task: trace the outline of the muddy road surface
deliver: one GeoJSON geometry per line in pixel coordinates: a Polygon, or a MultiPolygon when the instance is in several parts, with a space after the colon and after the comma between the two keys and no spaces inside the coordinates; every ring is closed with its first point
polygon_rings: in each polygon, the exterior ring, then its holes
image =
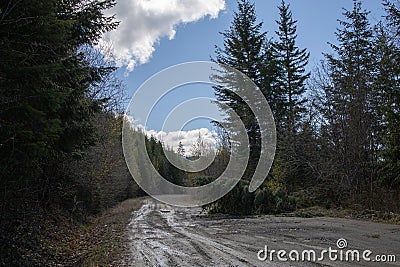
{"type": "Polygon", "coordinates": [[[261,216],[245,218],[208,218],[202,215],[200,208],[181,208],[173,207],[147,199],[139,211],[135,212],[128,227],[130,253],[123,261],[125,266],[250,266],[400,266],[400,226],[329,217],[308,218],[261,216]],[[278,255],[278,250],[282,250],[280,259],[278,255]],[[269,254],[265,255],[265,246],[269,254]],[[338,239],[344,239],[338,244],[338,239]]]}

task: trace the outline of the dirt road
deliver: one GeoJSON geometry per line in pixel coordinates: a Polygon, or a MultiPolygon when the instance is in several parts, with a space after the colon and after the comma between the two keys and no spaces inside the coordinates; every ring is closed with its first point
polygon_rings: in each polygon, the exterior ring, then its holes
{"type": "Polygon", "coordinates": [[[135,212],[128,228],[131,248],[130,254],[124,261],[124,265],[129,266],[254,266],[400,266],[400,226],[396,225],[382,224],[335,218],[303,218],[263,216],[233,219],[212,219],[201,216],[201,209],[178,208],[154,202],[153,200],[146,200],[140,210],[135,212]],[[324,255],[324,260],[318,261],[323,250],[329,250],[329,246],[338,252],[332,252],[332,258],[337,257],[336,261],[330,260],[328,251],[324,255]],[[393,254],[398,262],[374,262],[376,255],[383,255],[379,259],[390,258],[393,254]],[[347,247],[339,249],[336,242],[343,237],[347,243],[347,247]],[[313,256],[311,251],[315,251],[317,259],[313,262],[302,260],[303,253],[305,259],[313,256]],[[265,261],[259,260],[257,254],[263,259],[265,246],[267,246],[269,253],[265,261]],[[281,259],[289,261],[279,261],[277,250],[286,250],[286,255],[281,254],[281,259]],[[355,250],[359,251],[360,261],[356,261],[356,254],[346,253],[355,250]],[[366,259],[372,260],[368,262],[362,257],[365,250],[371,250],[370,254],[366,252],[366,259]],[[340,251],[343,251],[342,260],[340,260],[340,251]],[[291,250],[298,250],[298,255],[291,250]],[[300,261],[293,261],[297,256],[300,261]],[[270,258],[272,253],[272,262],[270,258]]]}

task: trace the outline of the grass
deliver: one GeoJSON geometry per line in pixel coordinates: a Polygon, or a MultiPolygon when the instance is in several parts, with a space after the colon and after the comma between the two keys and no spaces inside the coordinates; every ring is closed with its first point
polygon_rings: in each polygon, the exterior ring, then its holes
{"type": "Polygon", "coordinates": [[[127,253],[127,242],[126,228],[132,215],[132,212],[140,208],[144,198],[136,198],[127,200],[89,220],[87,224],[74,226],[58,227],[53,230],[53,234],[43,241],[42,245],[55,255],[56,261],[59,266],[118,266],[125,253],[127,253]]]}
{"type": "Polygon", "coordinates": [[[367,221],[387,223],[394,224],[400,224],[400,214],[391,212],[384,212],[371,210],[347,209],[327,209],[322,207],[316,206],[311,207],[303,209],[296,210],[295,212],[286,214],[285,215],[289,216],[293,216],[305,218],[318,217],[333,217],[355,219],[367,221]]]}
{"type": "Polygon", "coordinates": [[[89,232],[94,233],[98,231],[101,233],[94,244],[85,256],[82,262],[82,266],[115,266],[122,258],[127,249],[126,244],[126,228],[132,215],[132,212],[140,208],[143,199],[130,199],[121,203],[115,207],[105,212],[93,221],[93,227],[90,227],[89,232]]]}

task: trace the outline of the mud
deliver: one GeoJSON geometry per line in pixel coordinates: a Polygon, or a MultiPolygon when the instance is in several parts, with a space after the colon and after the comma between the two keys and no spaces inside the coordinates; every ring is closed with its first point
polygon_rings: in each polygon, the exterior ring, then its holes
{"type": "Polygon", "coordinates": [[[204,216],[200,208],[181,208],[173,207],[147,199],[139,211],[135,212],[128,227],[130,252],[124,261],[124,266],[271,266],[400,266],[400,226],[345,219],[324,217],[312,218],[279,217],[273,216],[259,216],[244,218],[221,218],[215,219],[204,216]],[[268,246],[268,250],[297,250],[301,252],[305,250],[315,250],[318,256],[321,251],[329,248],[338,249],[336,242],[341,238],[347,239],[347,247],[342,250],[358,250],[362,252],[367,249],[373,252],[369,258],[373,259],[377,254],[395,255],[397,262],[384,263],[380,262],[367,262],[362,259],[350,262],[343,260],[330,261],[327,253],[323,261],[278,261],[276,254],[272,260],[260,261],[257,257],[258,251],[268,246]]]}

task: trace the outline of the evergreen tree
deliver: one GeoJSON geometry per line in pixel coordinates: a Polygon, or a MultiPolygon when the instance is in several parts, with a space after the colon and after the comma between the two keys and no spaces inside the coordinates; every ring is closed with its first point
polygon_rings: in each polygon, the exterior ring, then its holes
{"type": "Polygon", "coordinates": [[[278,40],[272,43],[272,48],[270,53],[272,58],[274,75],[271,86],[273,108],[278,134],[277,150],[274,164],[272,170],[272,175],[275,180],[284,184],[289,191],[297,190],[298,188],[307,186],[305,179],[312,180],[309,175],[309,167],[306,162],[307,155],[305,155],[304,144],[309,142],[306,140],[309,136],[305,137],[302,127],[306,127],[304,118],[306,109],[305,106],[306,101],[305,96],[305,82],[310,74],[305,72],[305,67],[308,63],[309,54],[305,49],[301,49],[296,45],[297,33],[297,21],[293,20],[289,5],[282,1],[280,6],[278,6],[280,18],[277,22],[278,26],[276,33],[278,40]]]}
{"type": "MultiPolygon", "coordinates": [[[[233,21],[229,29],[223,32],[224,42],[222,48],[216,47],[216,56],[215,61],[233,68],[240,71],[245,74],[261,89],[262,84],[261,69],[264,62],[263,55],[263,49],[265,42],[265,37],[266,33],[262,31],[262,23],[257,23],[255,9],[255,5],[248,0],[239,0],[237,3],[238,8],[234,15],[233,21]]],[[[214,87],[218,100],[226,104],[230,107],[239,115],[245,126],[249,137],[250,149],[250,156],[251,160],[244,176],[250,178],[258,161],[260,150],[260,135],[258,123],[252,111],[242,99],[234,93],[224,88],[218,87],[214,87]]]]}
{"type": "Polygon", "coordinates": [[[340,174],[340,178],[355,192],[362,190],[365,186],[370,185],[373,178],[373,166],[376,160],[374,153],[378,144],[376,138],[376,127],[378,122],[376,100],[378,96],[373,86],[374,74],[373,33],[368,21],[368,12],[364,11],[359,1],[354,1],[354,7],[351,11],[345,10],[343,14],[347,20],[341,20],[342,29],[338,29],[336,34],[339,45],[330,44],[336,54],[326,54],[329,75],[331,80],[331,85],[325,89],[325,94],[328,98],[328,105],[325,109],[326,118],[329,123],[330,141],[333,145],[333,156],[340,174]]]}
{"type": "Polygon", "coordinates": [[[380,24],[377,28],[377,34],[375,52],[377,59],[377,75],[376,86],[380,94],[379,101],[380,113],[382,122],[381,125],[381,132],[380,136],[383,136],[382,144],[382,151],[381,155],[384,159],[380,177],[382,182],[392,188],[400,189],[400,79],[400,68],[398,63],[400,59],[400,44],[399,40],[400,26],[400,15],[399,6],[387,1],[384,3],[387,14],[386,19],[386,25],[380,24]]]}
{"type": "Polygon", "coordinates": [[[285,112],[284,109],[285,97],[280,86],[279,79],[282,75],[282,73],[279,62],[279,58],[274,48],[274,40],[266,40],[266,41],[263,47],[263,59],[260,71],[261,75],[261,89],[273,113],[275,119],[275,123],[279,125],[279,122],[281,122],[285,112]]]}
{"type": "Polygon", "coordinates": [[[115,4],[115,0],[93,1],[76,0],[72,1],[58,1],[54,0],[32,1],[23,0],[21,1],[1,1],[0,6],[1,13],[0,26],[0,93],[0,156],[1,176],[6,177],[10,175],[14,178],[25,174],[30,166],[37,168],[47,158],[52,158],[59,153],[78,154],[95,141],[94,128],[91,123],[94,113],[100,111],[102,100],[89,100],[87,96],[91,84],[101,79],[102,72],[109,71],[98,66],[91,66],[79,51],[81,46],[95,44],[104,32],[111,30],[117,26],[112,17],[105,16],[103,12],[115,4]]]}
{"type": "MultiPolygon", "coordinates": [[[[260,69],[263,59],[262,51],[265,40],[266,33],[262,31],[262,22],[258,23],[255,11],[255,5],[248,0],[238,0],[237,4],[238,8],[234,13],[233,21],[229,29],[221,33],[224,39],[223,48],[216,47],[216,62],[223,64],[236,69],[247,75],[249,78],[259,86],[261,78],[260,75],[260,69]]],[[[221,95],[221,97],[230,98],[230,95],[221,95]]]]}
{"type": "Polygon", "coordinates": [[[289,5],[282,1],[279,7],[280,18],[277,22],[279,27],[276,33],[278,40],[273,46],[274,50],[274,55],[277,61],[277,69],[279,76],[277,77],[278,83],[278,88],[275,88],[275,100],[282,103],[277,104],[281,111],[275,111],[282,116],[277,118],[277,125],[283,127],[287,134],[294,134],[299,121],[305,110],[304,106],[305,80],[309,77],[309,73],[305,73],[305,66],[308,64],[309,54],[305,49],[300,49],[296,44],[297,32],[296,20],[293,20],[289,5]]]}
{"type": "Polygon", "coordinates": [[[184,157],[185,153],[185,150],[181,141],[180,141],[178,146],[177,153],[179,156],[184,157]]]}
{"type": "Polygon", "coordinates": [[[385,17],[386,19],[387,26],[389,27],[391,35],[397,46],[399,46],[400,44],[400,1],[398,0],[394,0],[392,1],[388,0],[384,0],[383,4],[386,12],[387,13],[385,17]]]}

